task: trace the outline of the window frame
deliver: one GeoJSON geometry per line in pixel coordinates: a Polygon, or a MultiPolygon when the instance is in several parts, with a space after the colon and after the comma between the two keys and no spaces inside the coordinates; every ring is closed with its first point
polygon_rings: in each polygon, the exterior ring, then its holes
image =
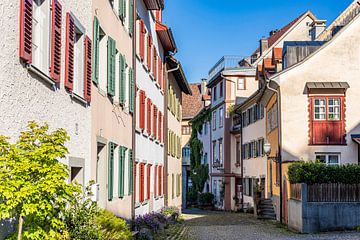
{"type": "Polygon", "coordinates": [[[212,130],[215,131],[216,129],[216,124],[217,120],[216,122],[217,118],[216,120],[217,110],[214,110],[212,114],[212,130]]]}
{"type": "Polygon", "coordinates": [[[245,78],[238,78],[237,81],[237,90],[246,90],[246,82],[245,78]],[[242,88],[239,87],[240,83],[240,79],[241,80],[243,81],[241,85],[242,85],[242,88]]]}
{"type": "Polygon", "coordinates": [[[219,110],[219,128],[222,128],[224,125],[224,107],[220,107],[219,110]]]}
{"type": "Polygon", "coordinates": [[[341,153],[336,153],[338,152],[334,153],[328,152],[324,153],[319,152],[315,153],[315,158],[317,161],[319,156],[324,156],[325,158],[325,162],[324,162],[326,165],[333,166],[341,165],[341,153]],[[337,156],[338,158],[338,162],[337,164],[331,163],[329,161],[330,156],[337,156]]]}

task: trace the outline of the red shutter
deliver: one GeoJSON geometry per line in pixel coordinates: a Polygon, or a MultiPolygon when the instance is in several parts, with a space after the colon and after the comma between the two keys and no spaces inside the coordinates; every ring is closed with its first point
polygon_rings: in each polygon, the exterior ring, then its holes
{"type": "Polygon", "coordinates": [[[156,106],[154,106],[154,110],[153,115],[154,116],[153,119],[153,134],[154,138],[157,138],[157,126],[158,122],[157,118],[158,114],[158,111],[156,106]]]}
{"type": "Polygon", "coordinates": [[[151,115],[152,109],[151,110],[152,106],[152,103],[150,99],[148,99],[147,104],[147,131],[150,136],[151,132],[151,123],[152,113],[151,115]]]}
{"type": "Polygon", "coordinates": [[[158,180],[159,178],[158,187],[158,192],[159,196],[162,196],[162,166],[158,166],[158,180]]]}
{"type": "Polygon", "coordinates": [[[50,75],[53,80],[58,83],[60,82],[61,64],[61,34],[62,12],[62,7],[58,0],[52,0],[52,24],[51,45],[51,58],[50,71],[50,75]]]}
{"type": "Polygon", "coordinates": [[[140,127],[142,130],[145,129],[145,92],[142,90],[140,90],[140,109],[139,107],[140,113],[140,127]]]}
{"type": "Polygon", "coordinates": [[[144,200],[144,163],[141,163],[140,166],[140,202],[143,202],[144,200]]]}
{"type": "Polygon", "coordinates": [[[135,161],[135,164],[133,172],[134,176],[133,180],[134,186],[133,185],[134,189],[134,193],[133,191],[134,196],[134,200],[136,203],[137,191],[137,186],[136,188],[137,184],[137,164],[135,161]]]}
{"type": "Polygon", "coordinates": [[[31,64],[32,60],[32,12],[33,0],[21,0],[20,3],[20,37],[19,56],[21,60],[28,64],[31,64]]]}
{"type": "Polygon", "coordinates": [[[158,81],[160,88],[161,90],[162,88],[163,77],[162,74],[162,61],[160,57],[158,57],[158,81]]]}
{"type": "Polygon", "coordinates": [[[147,54],[147,65],[150,72],[151,68],[151,60],[152,58],[151,59],[152,54],[151,56],[152,44],[152,38],[150,34],[149,33],[148,38],[147,54]]]}
{"type": "Polygon", "coordinates": [[[92,46],[90,38],[87,36],[85,37],[84,46],[85,49],[84,54],[84,98],[89,104],[91,101],[91,97],[92,77],[92,46]]]}
{"type": "Polygon", "coordinates": [[[156,13],[156,20],[161,23],[162,21],[162,10],[157,10],[156,13]]]}
{"type": "Polygon", "coordinates": [[[73,89],[74,71],[74,47],[75,33],[75,29],[74,20],[70,13],[66,13],[66,37],[65,68],[65,84],[64,82],[65,88],[66,88],[70,91],[74,90],[73,89]]]}
{"type": "Polygon", "coordinates": [[[156,81],[157,81],[157,54],[155,46],[153,48],[153,75],[156,81]]]}
{"type": "Polygon", "coordinates": [[[150,182],[151,178],[150,180],[151,174],[151,167],[150,163],[147,167],[147,198],[149,201],[150,197],[150,182]]]}
{"type": "Polygon", "coordinates": [[[144,21],[142,20],[140,20],[140,57],[142,62],[144,60],[145,44],[145,28],[144,21]]]}
{"type": "Polygon", "coordinates": [[[157,183],[156,185],[157,181],[157,175],[158,167],[156,164],[154,167],[154,197],[157,197],[157,183]]]}

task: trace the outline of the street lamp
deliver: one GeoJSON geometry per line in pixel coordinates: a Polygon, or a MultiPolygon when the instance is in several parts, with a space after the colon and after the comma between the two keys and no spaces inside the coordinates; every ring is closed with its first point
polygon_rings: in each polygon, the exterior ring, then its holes
{"type": "Polygon", "coordinates": [[[264,147],[263,145],[264,153],[268,156],[269,156],[271,151],[271,144],[267,141],[269,140],[265,140],[264,147]]]}

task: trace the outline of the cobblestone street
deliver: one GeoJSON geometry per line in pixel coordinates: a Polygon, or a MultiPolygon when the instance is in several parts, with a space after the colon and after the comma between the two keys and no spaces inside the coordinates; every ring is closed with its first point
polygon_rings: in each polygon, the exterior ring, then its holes
{"type": "Polygon", "coordinates": [[[214,212],[195,210],[185,210],[184,215],[186,220],[187,236],[189,239],[198,240],[220,240],[224,239],[229,240],[233,239],[256,240],[278,239],[283,240],[338,240],[351,240],[360,239],[360,232],[340,232],[324,233],[308,235],[293,233],[275,222],[258,220],[249,214],[214,212]]]}

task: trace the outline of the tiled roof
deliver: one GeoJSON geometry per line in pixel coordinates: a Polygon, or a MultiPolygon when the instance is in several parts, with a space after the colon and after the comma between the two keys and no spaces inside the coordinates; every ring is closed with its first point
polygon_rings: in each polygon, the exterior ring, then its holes
{"type": "Polygon", "coordinates": [[[271,58],[265,58],[263,61],[263,65],[265,66],[265,70],[274,69],[275,67],[275,65],[273,65],[272,60],[271,58]]]}
{"type": "Polygon", "coordinates": [[[184,119],[188,119],[192,118],[198,114],[203,108],[204,107],[203,100],[203,96],[201,93],[201,84],[197,83],[199,84],[190,84],[190,88],[192,92],[192,95],[190,95],[182,94],[182,116],[184,119]]]}
{"type": "MultiPolygon", "coordinates": [[[[269,37],[268,38],[268,47],[271,48],[274,43],[279,39],[293,26],[297,23],[299,19],[301,19],[304,15],[310,13],[308,12],[302,14],[295,19],[279,30],[269,37]]],[[[251,55],[254,55],[260,52],[260,48],[257,48],[255,52],[251,55]]]]}

